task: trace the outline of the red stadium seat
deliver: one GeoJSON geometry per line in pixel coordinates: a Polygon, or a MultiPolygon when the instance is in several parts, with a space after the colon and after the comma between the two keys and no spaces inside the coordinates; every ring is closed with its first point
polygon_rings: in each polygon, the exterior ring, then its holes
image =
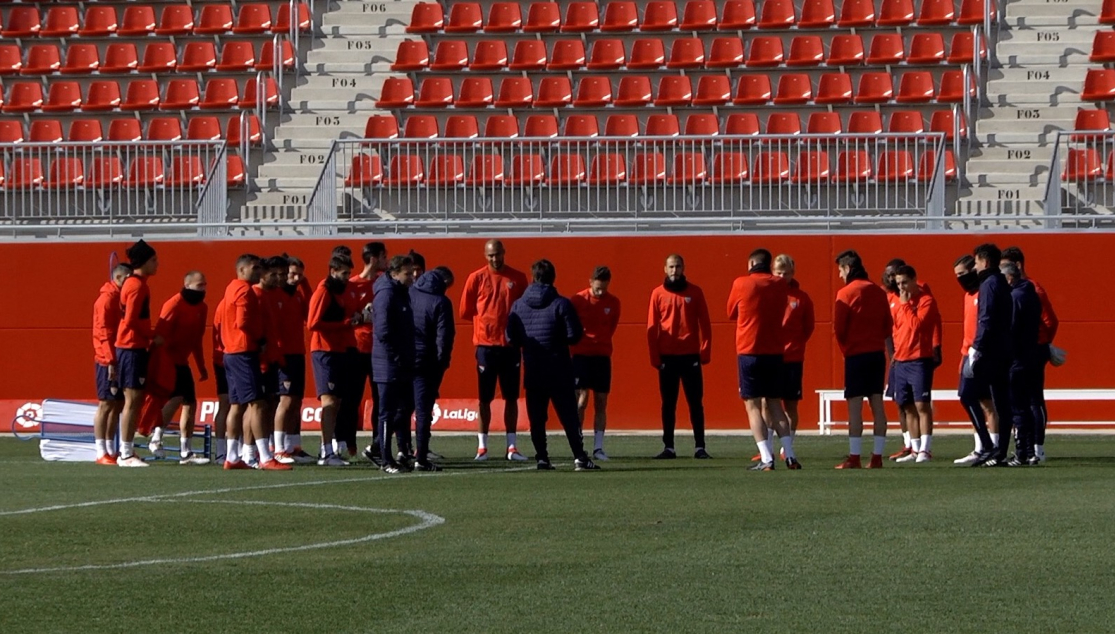
{"type": "Polygon", "coordinates": [[[441,154],[435,156],[430,164],[430,171],[427,182],[428,186],[441,187],[451,187],[462,183],[465,177],[463,156],[455,154],[441,154]]]}
{"type": "MultiPolygon", "coordinates": [[[[241,105],[243,100],[240,96],[238,82],[234,79],[220,78],[207,81],[205,87],[204,97],[198,105],[202,109],[231,109],[241,105]]],[[[250,86],[245,88],[244,98],[248,97],[255,98],[255,90],[250,86]]],[[[249,80],[250,85],[255,80],[249,80]]]]}
{"type": "Polygon", "coordinates": [[[507,77],[501,81],[499,93],[494,103],[495,106],[500,108],[531,107],[533,100],[533,87],[529,78],[521,77],[507,77]]]}
{"type": "MultiPolygon", "coordinates": [[[[263,46],[263,54],[257,64],[254,47],[250,41],[228,41],[222,46],[220,58],[216,65],[217,70],[223,72],[244,72],[252,69],[267,70],[273,67],[275,61],[275,49],[272,41],[265,42],[263,46]]],[[[293,64],[293,52],[290,50],[291,55],[290,59],[293,64]]],[[[284,40],[283,44],[290,44],[284,40]]]]}
{"type": "Polygon", "coordinates": [[[224,138],[222,133],[221,124],[217,117],[211,116],[198,116],[193,117],[188,120],[185,138],[188,140],[205,141],[216,141],[224,138]]]}
{"type": "Polygon", "coordinates": [[[913,158],[908,150],[887,150],[880,153],[876,175],[877,180],[883,182],[902,182],[912,179],[915,175],[913,158]]]}
{"type": "Polygon", "coordinates": [[[655,0],[647,3],[644,13],[643,21],[640,26],[640,30],[647,32],[668,31],[676,29],[678,24],[678,17],[675,3],[671,0],[655,0]]]}
{"type": "Polygon", "coordinates": [[[853,93],[851,76],[846,73],[826,73],[820,77],[815,103],[821,105],[835,105],[851,103],[853,93]]]}
{"type": "Polygon", "coordinates": [[[717,37],[712,43],[709,57],[706,63],[707,68],[737,68],[744,64],[744,47],[741,39],[737,37],[717,37]]]}
{"type": "Polygon", "coordinates": [[[22,67],[22,51],[20,47],[14,44],[0,44],[0,76],[19,74],[22,67]]]}
{"type": "Polygon", "coordinates": [[[80,24],[77,8],[68,6],[51,6],[47,11],[44,23],[39,34],[42,37],[68,37],[76,34],[80,24]]]}
{"type": "Polygon", "coordinates": [[[754,113],[732,113],[726,120],[724,130],[724,134],[729,135],[740,135],[751,136],[760,134],[760,127],[758,115],[754,113]]]}
{"type": "Polygon", "coordinates": [[[9,188],[17,190],[32,189],[38,189],[42,187],[44,180],[41,158],[13,158],[7,181],[9,188]]]}
{"type": "Polygon", "coordinates": [[[797,183],[823,183],[828,181],[830,176],[829,157],[827,151],[804,151],[799,154],[797,162],[791,181],[797,183]]]}
{"type": "Polygon", "coordinates": [[[1101,12],[1099,19],[1099,24],[1115,24],[1115,0],[1103,0],[1101,12]]]}
{"type": "Polygon", "coordinates": [[[437,44],[434,57],[430,65],[431,70],[444,71],[459,71],[468,68],[469,63],[467,42],[459,40],[440,40],[437,44]]]}
{"type": "Polygon", "coordinates": [[[457,2],[451,6],[448,22],[445,26],[445,33],[474,33],[480,31],[483,25],[483,17],[482,10],[479,4],[474,2],[457,2]]]}
{"type": "MultiPolygon", "coordinates": [[[[188,42],[183,50],[183,58],[178,67],[180,71],[193,72],[203,72],[216,68],[216,46],[211,42],[203,41],[201,42],[188,42]]],[[[236,43],[240,44],[247,44],[250,51],[251,43],[236,43]]],[[[254,50],[251,56],[254,63],[254,50]]]]}
{"type": "Polygon", "coordinates": [[[560,40],[555,42],[547,65],[547,69],[552,70],[578,70],[584,67],[586,61],[585,50],[581,40],[560,40]]]}
{"type": "Polygon", "coordinates": [[[435,139],[440,137],[439,123],[437,117],[430,115],[413,115],[408,117],[404,125],[403,138],[410,139],[435,139]]]}
{"type": "Polygon", "coordinates": [[[530,153],[532,154],[519,154],[513,157],[511,164],[511,176],[507,183],[513,186],[537,186],[545,182],[546,174],[542,155],[530,153]]]}
{"type": "Polygon", "coordinates": [[[43,112],[72,112],[77,110],[81,105],[83,101],[81,87],[78,82],[70,81],[51,82],[47,98],[42,108],[43,112]]]}
{"type": "Polygon", "coordinates": [[[137,70],[142,73],[150,73],[173,72],[177,65],[177,54],[174,44],[167,42],[154,42],[146,45],[144,52],[143,59],[137,70]]]}
{"type": "Polygon", "coordinates": [[[642,39],[636,40],[632,46],[631,53],[627,66],[630,69],[656,69],[662,67],[665,62],[665,51],[663,43],[660,39],[642,39]]]}
{"type": "Polygon", "coordinates": [[[634,115],[624,115],[608,115],[605,124],[605,128],[604,135],[610,137],[636,137],[640,136],[640,127],[638,118],[634,115]]]}
{"type": "Polygon", "coordinates": [[[672,172],[668,180],[669,184],[694,185],[704,183],[708,176],[708,171],[704,154],[700,152],[684,152],[675,154],[672,172]]]}
{"type": "Polygon", "coordinates": [[[705,62],[705,54],[703,42],[700,38],[680,38],[674,40],[671,47],[670,56],[667,62],[667,69],[693,69],[703,67],[705,62]]]}
{"type": "Polygon", "coordinates": [[[469,186],[497,186],[503,184],[505,179],[504,162],[502,156],[498,154],[479,154],[473,157],[465,184],[469,186]]]}
{"type": "Polygon", "coordinates": [[[871,42],[866,63],[870,65],[892,65],[902,63],[905,58],[904,43],[902,35],[893,33],[882,33],[873,36],[871,42]]]}
{"type": "Polygon", "coordinates": [[[425,78],[420,86],[417,100],[415,102],[415,107],[426,108],[441,108],[450,106],[453,102],[453,88],[452,79],[442,77],[440,78],[425,78]]]}
{"type": "Polygon", "coordinates": [[[73,142],[100,142],[104,140],[104,132],[100,121],[96,119],[73,119],[70,123],[66,137],[67,140],[73,142]]]}
{"type": "Polygon", "coordinates": [[[757,26],[761,29],[787,29],[793,27],[797,20],[793,0],[765,0],[762,4],[762,8],[757,26]]]}
{"type": "Polygon", "coordinates": [[[720,152],[714,156],[709,182],[715,184],[735,184],[746,183],[750,177],[748,156],[741,152],[720,152]]]}
{"type": "Polygon", "coordinates": [[[1071,182],[1076,182],[1099,179],[1103,174],[1103,169],[1099,153],[1094,148],[1074,148],[1069,150],[1065,163],[1063,178],[1071,182]]]}
{"type": "MultiPolygon", "coordinates": [[[[1111,129],[1111,123],[1109,115],[1107,111],[1102,109],[1080,109],[1076,114],[1074,124],[1074,130],[1081,131],[1106,131],[1111,129]]],[[[1074,140],[1089,138],[1084,135],[1074,135],[1074,140]]]]}
{"type": "Polygon", "coordinates": [[[777,135],[799,135],[802,130],[802,126],[800,116],[795,112],[772,112],[767,119],[765,130],[766,134],[777,135]]]}
{"type": "Polygon", "coordinates": [[[943,26],[955,23],[956,19],[954,0],[922,0],[916,23],[919,26],[943,26]]]}
{"type": "Polygon", "coordinates": [[[811,112],[807,121],[806,132],[809,134],[838,134],[843,132],[842,122],[839,113],[835,112],[811,112]]]}
{"type": "Polygon", "coordinates": [[[609,186],[623,184],[627,179],[626,161],[623,154],[615,153],[598,154],[593,157],[589,171],[588,184],[609,186]]]}
{"type": "Polygon", "coordinates": [[[887,131],[893,133],[905,133],[920,134],[925,132],[925,124],[923,114],[919,111],[895,111],[890,116],[888,124],[887,131]]]}
{"type": "Polygon", "coordinates": [[[731,87],[729,78],[724,75],[703,75],[698,80],[697,91],[692,104],[698,106],[722,106],[731,101],[731,87]]]}
{"type": "Polygon", "coordinates": [[[84,37],[105,37],[116,33],[119,27],[116,6],[88,5],[85,11],[84,18],[79,26],[78,35],[84,37]]]}
{"type": "Polygon", "coordinates": [[[542,79],[539,85],[538,93],[533,104],[537,107],[549,107],[554,108],[563,107],[571,104],[572,100],[572,89],[570,81],[567,77],[561,76],[557,77],[546,77],[542,79]]]}
{"type": "Polygon", "coordinates": [[[765,74],[747,74],[740,77],[733,103],[737,105],[764,105],[770,102],[772,96],[772,92],[769,77],[765,74]]]}
{"type": "Polygon", "coordinates": [[[1090,61],[1100,63],[1115,61],[1115,31],[1106,30],[1108,31],[1096,31],[1094,38],[1090,56],[1090,61]]]}
{"type": "Polygon", "coordinates": [[[677,115],[667,114],[649,116],[646,125],[646,136],[659,137],[675,137],[680,135],[680,127],[677,115]]]}
{"type": "Polygon", "coordinates": [[[871,179],[873,174],[870,154],[864,150],[845,150],[838,155],[835,173],[833,179],[840,182],[863,182],[871,179]]]}
{"type": "Polygon", "coordinates": [[[426,177],[424,163],[421,156],[411,154],[393,155],[389,165],[388,176],[384,183],[391,187],[414,187],[422,184],[426,177]]]}
{"type": "Polygon", "coordinates": [[[179,36],[191,34],[195,26],[192,7],[185,4],[180,5],[167,5],[162,8],[159,21],[155,29],[156,35],[171,36],[179,36]]]}
{"type": "Polygon", "coordinates": [[[264,34],[272,29],[272,13],[269,5],[260,3],[241,4],[232,32],[236,34],[264,34]]]}
{"type": "Polygon", "coordinates": [[[519,2],[495,2],[490,6],[487,23],[484,28],[485,33],[512,33],[522,29],[522,16],[519,2]]]}
{"type": "Polygon", "coordinates": [[[827,66],[840,66],[859,65],[863,64],[865,57],[862,39],[859,35],[837,35],[832,38],[830,45],[829,56],[826,61],[827,66]]]}
{"type": "Polygon", "coordinates": [[[576,97],[573,102],[574,107],[604,107],[612,102],[612,92],[610,79],[606,76],[586,76],[579,80],[576,97]]]}
{"type": "Polygon", "coordinates": [[[753,173],[753,182],[761,184],[771,184],[780,183],[788,180],[790,176],[790,163],[787,153],[779,151],[767,151],[758,153],[754,160],[753,173]]]}
{"type": "Polygon", "coordinates": [[[656,106],[687,106],[692,102],[693,96],[691,80],[689,76],[664,76],[659,80],[658,91],[654,102],[656,106]]]}
{"type": "Polygon", "coordinates": [[[38,75],[51,74],[61,69],[61,58],[58,46],[51,44],[36,44],[29,47],[25,63],[20,71],[21,75],[38,75]]]}
{"type": "Polygon", "coordinates": [[[810,75],[802,73],[787,73],[779,76],[778,87],[774,99],[775,105],[801,105],[813,100],[813,95],[810,75]]]}
{"type": "Polygon", "coordinates": [[[889,26],[900,27],[907,26],[913,23],[914,19],[914,5],[912,0],[882,0],[876,24],[881,27],[885,27],[889,26]]]}
{"type": "Polygon", "coordinates": [[[63,138],[61,123],[57,120],[53,119],[42,119],[36,118],[31,121],[29,130],[28,141],[34,143],[57,143],[62,142],[63,138]]]}
{"type": "MultiPolygon", "coordinates": [[[[936,169],[937,153],[933,150],[926,150],[921,156],[918,162],[917,175],[916,177],[918,181],[925,182],[931,181],[936,169]]],[[[946,182],[955,180],[957,173],[957,169],[955,156],[951,150],[946,150],[944,154],[944,177],[946,182]]]]}
{"type": "Polygon", "coordinates": [[[729,0],[723,4],[722,15],[718,25],[718,29],[723,30],[742,30],[751,28],[756,26],[756,13],[753,0],[729,0]]]}
{"type": "Polygon", "coordinates": [[[987,4],[986,0],[961,0],[959,13],[957,23],[961,25],[982,25],[985,21],[985,13],[989,10],[992,22],[996,19],[996,3],[993,1],[987,4]]]}
{"type": "Polygon", "coordinates": [[[599,15],[596,2],[590,2],[578,1],[576,2],[570,2],[567,6],[565,20],[560,28],[560,32],[590,32],[599,29],[599,15]]]}
{"type": "Polygon", "coordinates": [[[519,129],[518,118],[513,115],[493,115],[488,117],[485,125],[484,136],[490,138],[517,138],[519,135],[519,129]]]}
{"type": "Polygon", "coordinates": [[[494,100],[493,86],[489,77],[467,77],[461,82],[459,94],[453,105],[462,108],[483,108],[492,105],[494,100]]]}
{"type": "MultiPolygon", "coordinates": [[[[971,31],[957,33],[953,36],[947,60],[949,64],[973,64],[976,57],[976,41],[971,31]]],[[[981,35],[979,42],[978,59],[985,59],[987,54],[987,46],[986,39],[981,35]]]]}
{"type": "Polygon", "coordinates": [[[640,75],[626,75],[621,77],[614,103],[615,107],[638,107],[648,105],[652,100],[652,91],[649,77],[640,75]]]}
{"type": "Polygon", "coordinates": [[[37,7],[24,5],[13,7],[8,13],[7,20],[0,32],[4,38],[27,38],[37,36],[41,29],[41,16],[37,7]]]}
{"type": "Polygon", "coordinates": [[[1107,101],[1115,99],[1115,70],[1109,69],[1089,69],[1086,74],[1083,91],[1080,98],[1085,101],[1107,101]]]}
{"type": "Polygon", "coordinates": [[[715,30],[717,26],[717,14],[716,3],[711,0],[687,0],[684,9],[679,29],[683,31],[696,31],[715,30]]]}
{"type": "Polygon", "coordinates": [[[824,45],[820,36],[812,35],[795,36],[791,42],[789,55],[786,61],[787,66],[804,67],[818,66],[824,62],[824,45]]]}
{"type": "Polygon", "coordinates": [[[449,117],[446,121],[445,132],[445,138],[464,139],[471,139],[479,137],[479,125],[475,116],[469,115],[457,115],[449,117]]]}
{"type": "Polygon", "coordinates": [[[807,29],[817,29],[830,28],[835,22],[836,17],[834,6],[832,0],[805,0],[802,6],[800,19],[798,22],[798,28],[807,29]]]}
{"type": "Polygon", "coordinates": [[[231,147],[239,146],[245,139],[250,146],[259,146],[262,142],[262,132],[259,118],[254,114],[237,114],[229,117],[226,129],[226,140],[231,147]]]}
{"type": "Polygon", "coordinates": [[[605,6],[604,16],[600,31],[609,32],[629,32],[635,30],[638,25],[638,9],[635,3],[627,0],[613,0],[605,6]]]}
{"type": "Polygon", "coordinates": [[[623,41],[618,39],[599,39],[594,41],[587,66],[588,70],[616,70],[622,68],[626,63],[626,56],[623,41]]]}
{"type": "Polygon", "coordinates": [[[234,23],[231,4],[216,3],[203,5],[199,14],[199,18],[194,28],[194,34],[201,35],[222,35],[232,30],[234,23]]]}
{"type": "Polygon", "coordinates": [[[413,7],[410,22],[406,29],[406,33],[435,33],[444,29],[444,14],[441,4],[436,2],[418,2],[413,7]]]}
{"type": "Polygon", "coordinates": [[[687,117],[684,130],[684,135],[689,136],[693,136],[712,137],[719,136],[719,120],[717,116],[713,114],[692,114],[687,117]]]}
{"type": "Polygon", "coordinates": [[[105,53],[104,60],[99,69],[101,74],[106,74],[129,73],[138,69],[138,56],[136,46],[131,43],[112,43],[107,46],[105,53]]]}
{"type": "Polygon", "coordinates": [[[781,65],[784,61],[784,51],[781,36],[758,36],[751,39],[748,57],[746,63],[747,67],[773,67],[781,65]]]}
{"type": "Polygon", "coordinates": [[[61,74],[90,74],[98,70],[100,66],[99,54],[97,46],[93,44],[75,44],[68,45],[65,64],[60,69],[61,74]]]}
{"type": "Polygon", "coordinates": [[[513,56],[509,68],[513,71],[528,71],[543,70],[547,62],[547,52],[545,43],[540,40],[519,40],[515,45],[513,56]]]}
{"type": "Polygon", "coordinates": [[[853,101],[857,104],[885,103],[894,99],[893,83],[889,72],[867,72],[860,76],[858,88],[853,101]]]}
{"type": "Polygon", "coordinates": [[[7,101],[3,102],[3,106],[0,110],[6,113],[25,113],[39,110],[43,104],[42,86],[37,80],[12,83],[7,101]]]}
{"type": "Polygon", "coordinates": [[[878,135],[882,133],[883,129],[882,119],[880,113],[876,111],[855,111],[849,116],[847,133],[852,134],[857,134],[878,135]]]}
{"type": "MultiPolygon", "coordinates": [[[[246,176],[245,167],[241,156],[234,154],[227,155],[226,182],[226,186],[235,189],[245,187],[246,176]]],[[[376,157],[378,163],[379,157],[376,157]]]]}
{"type": "Polygon", "coordinates": [[[110,111],[119,108],[122,102],[120,87],[116,81],[104,80],[91,82],[85,100],[82,105],[81,110],[88,112],[97,112],[110,111]]]}
{"type": "Polygon", "coordinates": [[[555,2],[540,1],[531,3],[528,13],[526,22],[523,27],[523,31],[529,33],[557,32],[561,23],[561,17],[559,5],[555,2]]]}
{"type": "Polygon", "coordinates": [[[165,180],[164,166],[162,158],[157,156],[140,156],[132,160],[123,185],[128,188],[147,189],[153,188],[163,185],[165,180]]]}
{"type": "Polygon", "coordinates": [[[553,115],[529,115],[525,121],[524,136],[530,138],[553,138],[558,136],[558,123],[557,118],[553,115]]]}
{"type": "Polygon", "coordinates": [[[572,115],[566,118],[562,136],[569,137],[595,137],[599,136],[599,127],[597,119],[594,115],[572,115]]]}
{"type": "Polygon", "coordinates": [[[375,105],[380,108],[404,108],[414,103],[414,89],[412,81],[408,78],[404,77],[392,77],[386,79],[381,90],[380,96],[375,105]]]}
{"type": "Polygon", "coordinates": [[[837,22],[837,26],[844,28],[868,27],[874,25],[876,19],[874,5],[874,0],[843,0],[840,16],[837,22]]]}
{"type": "Polygon", "coordinates": [[[551,158],[550,169],[550,181],[553,186],[576,186],[584,182],[586,178],[586,173],[583,156],[578,153],[558,153],[551,158]]]}
{"type": "Polygon", "coordinates": [[[119,186],[124,180],[123,168],[119,157],[110,154],[110,156],[95,157],[89,171],[89,176],[86,180],[86,186],[101,189],[119,186]]]}
{"type": "Polygon", "coordinates": [[[393,115],[372,115],[367,120],[364,132],[363,138],[372,139],[386,139],[388,140],[398,138],[399,134],[399,128],[397,118],[393,115]]]}
{"type": "Polygon", "coordinates": [[[927,103],[933,100],[935,91],[932,74],[926,71],[907,71],[902,75],[899,86],[899,91],[895,101],[901,103],[927,103]]]}
{"type": "Polygon", "coordinates": [[[474,52],[474,57],[470,67],[473,71],[498,71],[506,69],[509,59],[506,44],[503,40],[484,40],[477,43],[474,52]]]}
{"type": "Polygon", "coordinates": [[[171,161],[171,167],[169,175],[166,180],[166,186],[173,188],[186,188],[202,186],[205,182],[205,173],[200,156],[195,154],[183,156],[175,156],[171,161]]]}
{"type": "Polygon", "coordinates": [[[665,155],[660,152],[647,152],[635,154],[631,175],[629,183],[643,186],[660,184],[666,181],[666,162],[665,155]]]}
{"type": "Polygon", "coordinates": [[[58,157],[52,161],[49,174],[44,184],[45,189],[52,190],[78,188],[83,186],[85,169],[84,162],[80,157],[58,157]]]}
{"type": "Polygon", "coordinates": [[[907,57],[907,63],[913,65],[939,64],[945,60],[945,49],[943,36],[939,33],[916,33],[911,40],[910,51],[907,57]]]}
{"type": "MultiPolygon", "coordinates": [[[[279,48],[276,50],[274,41],[268,40],[263,43],[259,60],[255,65],[256,70],[269,70],[273,68],[277,60],[280,65],[280,69],[294,69],[296,59],[293,45],[289,39],[281,39],[278,44],[279,48]]],[[[249,42],[235,43],[225,43],[223,55],[228,53],[231,44],[242,44],[246,46],[250,46],[249,42]]],[[[217,70],[221,69],[220,62],[217,70]]]]}
{"type": "Polygon", "coordinates": [[[290,33],[293,27],[301,32],[309,32],[312,27],[312,17],[310,13],[308,5],[304,2],[299,1],[294,4],[295,17],[296,23],[292,23],[291,3],[284,2],[278,6],[277,14],[271,28],[271,32],[277,34],[290,33]]]}
{"type": "MultiPolygon", "coordinates": [[[[943,103],[960,103],[964,101],[965,90],[964,71],[960,70],[942,72],[941,79],[940,89],[937,95],[937,101],[943,103]]],[[[976,89],[974,76],[969,73],[967,83],[967,94],[971,97],[975,97],[976,93],[976,89]]]]}
{"type": "Polygon", "coordinates": [[[428,45],[423,40],[405,40],[399,43],[396,53],[396,58],[391,67],[391,71],[397,71],[401,72],[422,70],[428,67],[430,62],[428,45]]]}
{"type": "Polygon", "coordinates": [[[129,37],[147,36],[155,32],[155,15],[153,7],[143,5],[133,6],[125,7],[122,21],[117,30],[117,35],[129,37]]]}
{"type": "Polygon", "coordinates": [[[962,111],[959,113],[959,117],[955,116],[952,110],[937,110],[932,113],[930,124],[930,132],[943,132],[946,136],[946,140],[951,141],[954,139],[958,129],[959,134],[962,139],[967,137],[967,126],[966,119],[962,111]]]}
{"type": "Polygon", "coordinates": [[[179,119],[176,117],[157,117],[149,121],[147,127],[146,140],[155,141],[178,141],[183,139],[183,133],[179,119]]]}
{"type": "Polygon", "coordinates": [[[165,96],[158,107],[162,110],[187,110],[198,106],[200,99],[200,90],[196,80],[190,79],[176,79],[170,81],[167,85],[165,96]]]}

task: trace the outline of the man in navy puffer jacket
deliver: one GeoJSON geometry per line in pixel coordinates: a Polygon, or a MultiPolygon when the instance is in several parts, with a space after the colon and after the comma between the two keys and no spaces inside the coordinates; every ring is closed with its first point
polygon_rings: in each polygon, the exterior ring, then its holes
{"type": "Polygon", "coordinates": [[[522,297],[514,302],[508,321],[507,338],[511,346],[522,350],[527,412],[539,470],[553,470],[547,453],[546,424],[551,401],[564,429],[575,459],[575,471],[599,469],[585,453],[576,404],[575,385],[570,349],[583,335],[583,328],[570,301],[560,295],[554,286],[556,272],[552,263],[544,259],[532,265],[533,282],[522,297]]]}
{"type": "Polygon", "coordinates": [[[413,402],[415,409],[417,471],[441,471],[440,467],[429,460],[429,445],[433,411],[445,371],[449,368],[455,333],[454,314],[451,300],[445,294],[454,281],[452,272],[447,267],[440,267],[421,275],[410,290],[410,297],[413,314],[415,337],[415,370],[413,386],[413,402]]]}
{"type": "MultiPolygon", "coordinates": [[[[407,256],[396,256],[391,259],[386,272],[374,284],[374,298],[372,302],[372,316],[374,328],[374,342],[372,350],[372,371],[380,398],[378,429],[380,455],[387,473],[398,473],[411,468],[405,460],[401,465],[395,460],[391,450],[391,439],[401,430],[405,430],[403,437],[409,445],[409,403],[413,397],[412,388],[415,366],[415,328],[408,288],[414,283],[413,261],[407,256]]],[[[400,449],[404,448],[400,439],[400,449]]]]}

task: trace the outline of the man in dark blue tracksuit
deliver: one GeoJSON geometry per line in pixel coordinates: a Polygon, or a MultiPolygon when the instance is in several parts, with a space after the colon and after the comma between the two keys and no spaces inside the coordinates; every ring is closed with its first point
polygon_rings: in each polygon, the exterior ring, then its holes
{"type": "Polygon", "coordinates": [[[1007,462],[1007,466],[1023,466],[1040,464],[1035,456],[1035,444],[1037,425],[1032,406],[1034,395],[1041,389],[1040,372],[1045,361],[1043,346],[1039,345],[1042,311],[1042,304],[1033,284],[1022,276],[1017,263],[1005,261],[999,266],[1011,287],[1013,314],[1011,333],[1012,337],[1012,360],[1009,377],[1011,408],[1014,426],[1017,434],[1015,455],[1007,462]]]}
{"type": "Polygon", "coordinates": [[[1010,286],[999,269],[1001,251],[994,244],[982,244],[973,251],[976,271],[979,279],[977,328],[964,373],[980,384],[980,392],[990,393],[999,421],[998,434],[992,433],[992,440],[998,445],[991,449],[987,448],[971,466],[994,466],[1005,462],[1011,434],[1011,414],[1009,381],[1012,358],[1011,345],[1011,331],[1013,312],[1010,286]]]}
{"type": "Polygon", "coordinates": [[[570,347],[583,337],[583,327],[570,301],[560,295],[554,286],[556,272],[552,263],[543,259],[532,265],[533,282],[513,305],[509,316],[506,336],[511,346],[522,351],[527,412],[539,470],[553,470],[547,451],[546,424],[551,401],[565,432],[574,457],[576,471],[599,469],[584,451],[577,406],[574,375],[570,347]]]}
{"type": "MultiPolygon", "coordinates": [[[[398,473],[412,469],[407,461],[397,462],[392,454],[391,441],[401,430],[405,430],[402,436],[409,445],[409,405],[413,397],[412,384],[415,365],[415,327],[409,295],[409,288],[414,282],[412,260],[407,256],[395,256],[390,260],[386,273],[376,280],[373,288],[372,315],[374,327],[374,340],[371,359],[372,371],[380,399],[378,428],[379,450],[384,472],[398,473]]],[[[405,444],[400,440],[400,450],[405,444]]]]}
{"type": "Polygon", "coordinates": [[[416,468],[420,471],[440,471],[441,467],[429,460],[429,445],[433,411],[443,377],[449,366],[455,334],[454,316],[452,302],[446,295],[446,290],[453,284],[453,274],[448,268],[440,267],[420,276],[410,290],[410,297],[413,314],[415,339],[415,370],[413,386],[413,403],[415,410],[416,434],[416,468]]]}

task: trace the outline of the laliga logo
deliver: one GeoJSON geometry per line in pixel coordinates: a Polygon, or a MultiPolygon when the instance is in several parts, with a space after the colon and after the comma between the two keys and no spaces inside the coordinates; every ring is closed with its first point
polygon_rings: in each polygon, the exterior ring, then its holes
{"type": "Polygon", "coordinates": [[[35,427],[42,415],[42,408],[41,404],[29,402],[20,407],[16,413],[16,422],[20,427],[25,429],[35,427]]]}
{"type": "Polygon", "coordinates": [[[454,410],[443,410],[439,405],[435,403],[433,408],[431,425],[436,425],[441,419],[450,420],[464,420],[470,422],[474,422],[479,416],[479,412],[466,408],[461,408],[454,410]]]}

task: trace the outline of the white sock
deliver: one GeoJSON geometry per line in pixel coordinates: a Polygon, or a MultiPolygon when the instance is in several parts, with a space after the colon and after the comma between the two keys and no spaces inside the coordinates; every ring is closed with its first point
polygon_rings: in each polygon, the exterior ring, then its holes
{"type": "Polygon", "coordinates": [[[921,440],[918,438],[913,438],[909,440],[907,448],[911,449],[913,453],[919,453],[921,450],[921,440]]]}
{"type": "Polygon", "coordinates": [[[784,457],[787,459],[796,458],[793,448],[793,436],[789,435],[784,437],[779,438],[783,451],[784,457]]]}
{"type": "Polygon", "coordinates": [[[163,438],[164,428],[162,427],[155,427],[150,437],[150,441],[153,443],[161,443],[163,438]]]}
{"type": "Polygon", "coordinates": [[[274,447],[276,452],[287,452],[287,434],[282,431],[274,431],[274,447]]]}
{"type": "Polygon", "coordinates": [[[116,438],[105,439],[106,447],[107,454],[115,456],[118,455],[119,449],[117,445],[116,438]]]}
{"type": "Polygon", "coordinates": [[[191,448],[190,438],[183,436],[181,440],[180,453],[181,457],[186,458],[192,453],[191,448]]]}
{"type": "Polygon", "coordinates": [[[477,433],[478,441],[478,448],[486,450],[487,448],[487,433],[477,433]]]}
{"type": "Polygon", "coordinates": [[[325,443],[323,442],[321,446],[321,457],[326,458],[334,455],[334,452],[332,443],[325,443]]]}
{"type": "Polygon", "coordinates": [[[991,449],[997,449],[1000,445],[1000,434],[996,433],[990,434],[992,443],[995,446],[991,449]]]}
{"type": "Polygon", "coordinates": [[[95,439],[95,443],[97,455],[97,458],[100,459],[108,454],[107,445],[107,441],[103,439],[95,439]]]}
{"type": "Polygon", "coordinates": [[[1044,446],[1035,444],[1035,456],[1042,459],[1045,455],[1044,450],[1044,446]]]}
{"type": "Polygon", "coordinates": [[[301,440],[301,434],[292,434],[287,436],[288,442],[288,448],[293,451],[295,449],[301,449],[302,445],[301,440]]]}
{"type": "Polygon", "coordinates": [[[257,439],[255,443],[259,453],[261,462],[264,463],[274,460],[273,454],[270,448],[268,439],[257,439]]]}
{"type": "Polygon", "coordinates": [[[603,450],[604,436],[604,431],[595,431],[594,434],[594,450],[603,450]]]}
{"type": "Polygon", "coordinates": [[[902,432],[903,442],[904,448],[908,449],[912,448],[912,444],[910,432],[906,432],[902,432]]]}
{"type": "Polygon", "coordinates": [[[344,455],[347,450],[347,443],[334,439],[332,444],[332,448],[333,452],[338,455],[344,455]]]}
{"type": "Polygon", "coordinates": [[[983,447],[982,442],[978,433],[974,434],[974,447],[973,451],[976,453],[982,452],[984,448],[983,447]]]}
{"type": "Polygon", "coordinates": [[[509,449],[515,447],[516,447],[517,433],[507,433],[507,444],[509,449]]]}
{"type": "Polygon", "coordinates": [[[241,453],[242,457],[245,462],[252,463],[256,461],[256,447],[252,444],[246,444],[242,446],[241,453]]]}
{"type": "Polygon", "coordinates": [[[756,441],[762,463],[766,463],[773,462],[773,458],[772,454],[771,445],[768,440],[756,441]]]}
{"type": "Polygon", "coordinates": [[[853,456],[860,456],[862,449],[862,437],[849,437],[849,454],[853,456]]]}
{"type": "Polygon", "coordinates": [[[134,442],[120,442],[120,457],[125,458],[130,457],[134,455],[134,442]]]}
{"type": "Polygon", "coordinates": [[[238,462],[240,459],[239,455],[240,451],[240,441],[237,439],[226,439],[226,461],[233,463],[238,462]]]}
{"type": "Polygon", "coordinates": [[[874,436],[874,448],[873,455],[882,455],[885,449],[886,436],[874,436]]]}
{"type": "Polygon", "coordinates": [[[927,453],[931,452],[931,444],[932,436],[924,434],[921,437],[921,451],[927,453]]]}

